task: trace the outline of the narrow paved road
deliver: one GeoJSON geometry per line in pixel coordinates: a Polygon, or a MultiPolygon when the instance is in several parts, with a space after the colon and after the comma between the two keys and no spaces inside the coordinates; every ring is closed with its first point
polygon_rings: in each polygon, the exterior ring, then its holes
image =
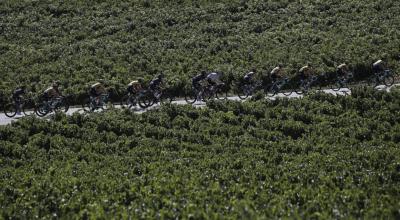
{"type": "MultiPolygon", "coordinates": [[[[323,92],[335,95],[350,95],[352,90],[344,88],[338,91],[333,91],[332,89],[328,89],[322,90],[323,92]]],[[[24,116],[17,116],[13,118],[9,118],[3,113],[1,114],[0,115],[0,125],[6,125],[11,123],[11,122],[23,117],[24,116]]],[[[278,94],[273,97],[269,97],[267,98],[272,100],[277,98],[278,97],[298,98],[304,96],[293,93],[289,96],[286,96],[280,93],[281,94],[278,94]]],[[[78,107],[70,107],[70,108],[66,114],[71,115],[75,112],[83,112],[82,108],[78,107]]],[[[158,107],[157,105],[147,109],[140,109],[139,107],[135,109],[133,108],[132,110],[137,113],[142,113],[147,111],[158,107]]],[[[174,104],[183,105],[187,104],[185,100],[178,100],[171,102],[174,104]]],[[[202,107],[206,106],[206,102],[197,102],[193,104],[193,106],[198,107],[202,107]]],[[[384,86],[378,86],[377,89],[382,90],[390,91],[390,90],[393,86],[388,88],[384,86]]],[[[228,97],[229,100],[240,100],[239,97],[235,96],[236,97],[228,97]]],[[[395,84],[394,86],[400,85],[400,84],[395,84]]],[[[116,108],[120,108],[120,106],[116,106],[116,108]]]]}

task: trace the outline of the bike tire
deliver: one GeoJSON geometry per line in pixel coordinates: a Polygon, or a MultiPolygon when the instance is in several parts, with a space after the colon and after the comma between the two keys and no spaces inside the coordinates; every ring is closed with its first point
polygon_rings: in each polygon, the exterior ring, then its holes
{"type": "Polygon", "coordinates": [[[227,91],[223,91],[220,89],[219,88],[215,94],[216,99],[219,100],[227,100],[227,95],[228,97],[227,91]]]}
{"type": "Polygon", "coordinates": [[[62,112],[67,113],[69,109],[69,104],[64,100],[62,100],[54,109],[55,112],[62,112]]]}
{"type": "Polygon", "coordinates": [[[369,78],[367,82],[368,86],[373,86],[371,87],[375,88],[379,85],[379,81],[378,83],[375,77],[376,76],[374,76],[370,78],[370,80],[369,78]]]}
{"type": "Polygon", "coordinates": [[[268,87],[266,91],[266,96],[268,97],[272,97],[276,95],[277,94],[276,90],[273,89],[272,85],[268,87]]]}
{"type": "Polygon", "coordinates": [[[172,96],[168,94],[163,94],[160,99],[160,104],[171,104],[173,100],[172,96]]]}
{"type": "Polygon", "coordinates": [[[121,104],[120,102],[121,108],[126,109],[130,109],[134,106],[136,106],[136,102],[132,96],[126,95],[121,99],[121,104]]]}
{"type": "Polygon", "coordinates": [[[195,91],[193,90],[191,91],[186,93],[184,98],[185,98],[186,103],[191,104],[195,103],[197,100],[197,96],[195,91]]]}
{"type": "Polygon", "coordinates": [[[299,95],[305,94],[306,93],[305,89],[301,86],[301,87],[295,89],[295,93],[299,95]]]}
{"type": "Polygon", "coordinates": [[[14,104],[12,103],[8,103],[10,104],[5,105],[4,110],[4,112],[7,117],[12,118],[16,115],[17,111],[17,109],[16,109],[14,104]]]}
{"type": "Polygon", "coordinates": [[[292,95],[293,91],[289,90],[285,92],[284,90],[283,94],[286,96],[288,96],[292,95]]]}
{"type": "Polygon", "coordinates": [[[82,108],[84,112],[93,112],[94,110],[91,105],[91,101],[90,100],[86,100],[82,105],[82,108]]]}
{"type": "Polygon", "coordinates": [[[34,113],[35,106],[34,102],[30,99],[26,101],[25,102],[22,107],[22,112],[23,112],[25,116],[29,116],[36,113],[34,113]]]}
{"type": "Polygon", "coordinates": [[[394,77],[391,75],[387,75],[383,80],[383,81],[385,85],[385,86],[389,87],[393,85],[394,83],[394,77]]]}
{"type": "Polygon", "coordinates": [[[246,92],[244,87],[243,87],[239,90],[238,95],[239,99],[244,100],[248,98],[249,94],[246,92]]]}
{"type": "Polygon", "coordinates": [[[140,107],[144,109],[150,107],[152,105],[153,101],[152,99],[151,99],[147,96],[143,96],[139,98],[138,103],[140,107]]]}
{"type": "Polygon", "coordinates": [[[37,106],[34,111],[37,116],[42,117],[46,116],[49,112],[48,110],[45,110],[43,104],[41,104],[37,106]]]}
{"type": "Polygon", "coordinates": [[[340,83],[337,81],[332,85],[331,84],[331,89],[336,92],[339,91],[340,91],[341,87],[340,83]]]}

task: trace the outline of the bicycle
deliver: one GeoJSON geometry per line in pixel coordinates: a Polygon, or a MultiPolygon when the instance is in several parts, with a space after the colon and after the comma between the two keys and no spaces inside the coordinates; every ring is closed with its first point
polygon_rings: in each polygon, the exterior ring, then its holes
{"type": "Polygon", "coordinates": [[[69,105],[67,101],[65,96],[60,96],[60,97],[49,99],[51,100],[45,100],[39,103],[36,107],[34,111],[38,117],[43,117],[47,115],[52,112],[67,112],[69,108],[69,105]]]}
{"type": "Polygon", "coordinates": [[[369,84],[373,86],[373,88],[375,88],[380,85],[381,85],[381,83],[387,87],[389,87],[393,85],[394,83],[394,74],[391,69],[387,69],[382,72],[374,74],[369,80],[369,84]]]}
{"type": "Polygon", "coordinates": [[[135,106],[137,106],[138,102],[138,101],[141,97],[145,95],[145,90],[142,90],[135,94],[129,93],[124,96],[121,100],[121,102],[120,104],[122,108],[130,109],[135,106]]]}
{"type": "Polygon", "coordinates": [[[254,94],[254,92],[262,88],[262,83],[261,81],[257,81],[257,82],[249,84],[245,84],[243,85],[239,88],[238,97],[242,100],[243,100],[254,94]]]}
{"type": "Polygon", "coordinates": [[[210,100],[215,98],[219,100],[223,100],[227,99],[227,92],[225,89],[225,83],[219,83],[221,84],[211,85],[207,85],[203,86],[201,89],[193,89],[185,94],[185,99],[188,104],[192,104],[199,100],[206,101],[210,100]]]}
{"type": "Polygon", "coordinates": [[[318,76],[312,76],[308,79],[302,80],[300,80],[300,83],[297,89],[295,89],[295,93],[299,94],[300,95],[308,92],[311,87],[317,82],[318,82],[319,78],[318,76]]]}
{"type": "Polygon", "coordinates": [[[114,107],[113,103],[111,102],[109,102],[110,92],[107,92],[107,93],[99,95],[98,97],[94,97],[90,96],[89,100],[82,104],[82,107],[85,112],[93,112],[97,110],[106,110],[114,107]]]}
{"type": "Polygon", "coordinates": [[[172,96],[168,95],[170,94],[163,89],[161,88],[156,90],[149,89],[145,90],[144,89],[142,94],[138,99],[138,103],[141,108],[147,108],[159,103],[164,104],[168,104],[172,102],[173,100],[172,96]]]}
{"type": "Polygon", "coordinates": [[[4,112],[7,117],[12,118],[16,116],[18,112],[19,113],[23,113],[26,116],[33,114],[35,107],[35,103],[32,97],[27,97],[29,98],[24,98],[20,100],[16,100],[10,101],[4,107],[4,112]],[[33,111],[28,111],[31,110],[33,111]]]}
{"type": "Polygon", "coordinates": [[[353,73],[349,73],[345,76],[341,77],[337,77],[336,81],[331,87],[332,90],[335,91],[339,91],[343,88],[347,88],[349,86],[347,86],[350,80],[353,79],[354,76],[353,73]]]}
{"type": "MultiPolygon", "coordinates": [[[[283,88],[289,84],[290,79],[286,77],[287,78],[280,79],[282,80],[277,80],[271,84],[267,87],[265,92],[267,96],[272,97],[277,94],[281,91],[283,90],[283,88]]],[[[293,91],[289,90],[285,90],[287,91],[283,91],[283,93],[285,96],[289,96],[291,95],[293,91]]]]}

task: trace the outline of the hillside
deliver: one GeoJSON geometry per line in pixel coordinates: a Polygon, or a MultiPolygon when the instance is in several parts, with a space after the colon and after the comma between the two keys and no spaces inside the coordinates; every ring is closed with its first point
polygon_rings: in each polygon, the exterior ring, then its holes
{"type": "Polygon", "coordinates": [[[55,79],[60,79],[67,93],[81,95],[85,93],[89,84],[100,78],[108,79],[121,92],[125,84],[130,80],[140,76],[148,80],[157,73],[161,71],[165,72],[174,90],[180,90],[189,78],[201,70],[217,70],[225,73],[226,78],[232,79],[255,66],[263,75],[278,63],[284,63],[291,74],[304,64],[310,61],[321,72],[334,71],[335,65],[345,61],[350,62],[359,78],[369,74],[370,64],[378,58],[385,58],[391,67],[399,71],[400,21],[400,1],[372,0],[356,1],[352,0],[334,1],[289,0],[275,1],[194,1],[190,0],[168,1],[85,1],[75,0],[59,2],[49,1],[20,1],[6,0],[0,2],[0,70],[0,93],[7,93],[17,85],[27,84],[32,92],[39,92],[55,79]]]}
{"type": "Polygon", "coordinates": [[[228,102],[209,102],[208,108],[198,109],[191,106],[167,106],[138,115],[128,111],[113,111],[88,115],[75,114],[71,116],[57,115],[50,121],[27,117],[7,126],[0,126],[0,216],[4,218],[61,217],[69,219],[74,218],[169,218],[243,218],[247,219],[288,217],[305,219],[321,218],[399,219],[400,195],[400,148],[400,90],[394,90],[390,93],[359,89],[353,91],[351,96],[342,97],[319,93],[301,99],[268,101],[228,102]]]}

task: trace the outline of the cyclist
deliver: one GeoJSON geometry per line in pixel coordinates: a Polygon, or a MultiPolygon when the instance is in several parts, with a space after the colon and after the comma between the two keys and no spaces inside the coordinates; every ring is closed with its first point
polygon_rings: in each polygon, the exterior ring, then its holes
{"type": "Polygon", "coordinates": [[[51,87],[48,88],[44,91],[43,96],[44,100],[47,102],[60,97],[62,96],[60,90],[59,92],[59,88],[60,82],[58,81],[54,81],[56,82],[53,82],[51,87]]]}
{"type": "Polygon", "coordinates": [[[346,63],[342,63],[344,64],[339,64],[341,65],[337,66],[337,71],[336,71],[339,78],[341,79],[345,79],[347,78],[350,71],[349,67],[346,63]]]}
{"type": "Polygon", "coordinates": [[[373,65],[373,71],[375,75],[377,75],[381,73],[381,72],[385,70],[385,64],[383,60],[379,60],[377,61],[374,63],[373,63],[372,67],[373,65]]]}
{"type": "Polygon", "coordinates": [[[220,73],[212,72],[207,75],[207,78],[206,78],[209,85],[210,86],[217,86],[223,84],[220,79],[221,75],[220,73]]]}
{"type": "Polygon", "coordinates": [[[339,64],[341,65],[337,66],[337,72],[338,76],[343,78],[347,77],[347,75],[349,72],[349,68],[347,64],[346,63],[342,63],[344,64],[339,64]]]}
{"type": "Polygon", "coordinates": [[[149,84],[149,90],[153,92],[155,98],[159,99],[160,98],[162,93],[161,92],[164,82],[164,74],[162,73],[158,75],[157,76],[157,77],[152,80],[149,84]]]}
{"type": "Polygon", "coordinates": [[[90,98],[93,102],[94,100],[96,105],[99,105],[100,100],[100,96],[106,94],[107,92],[106,88],[104,84],[105,84],[104,80],[100,80],[92,85],[91,85],[89,93],[90,97],[90,98]]]}
{"type": "Polygon", "coordinates": [[[273,83],[282,78],[283,78],[284,74],[283,66],[284,65],[280,64],[278,66],[273,69],[270,73],[271,78],[272,82],[273,83]]]}
{"type": "Polygon", "coordinates": [[[13,92],[12,96],[12,100],[13,100],[17,110],[17,115],[21,115],[21,104],[23,97],[26,93],[26,86],[24,85],[20,87],[15,89],[13,92]]]}
{"type": "Polygon", "coordinates": [[[251,85],[253,82],[255,75],[256,70],[254,68],[253,70],[246,74],[243,78],[243,83],[246,85],[251,85]]]}
{"type": "Polygon", "coordinates": [[[207,77],[206,71],[202,71],[199,75],[193,77],[192,80],[192,84],[193,88],[197,91],[201,91],[201,86],[202,88],[201,82],[205,80],[207,77]]]}
{"type": "Polygon", "coordinates": [[[153,91],[160,91],[164,82],[164,75],[162,72],[161,74],[157,75],[157,77],[152,80],[149,84],[149,89],[153,91]]]}
{"type": "Polygon", "coordinates": [[[142,79],[138,79],[138,80],[131,81],[128,85],[127,90],[129,95],[136,95],[141,91],[143,90],[142,83],[143,85],[143,81],[142,79]]]}
{"type": "Polygon", "coordinates": [[[310,77],[314,72],[313,68],[311,64],[307,64],[307,65],[302,67],[299,71],[299,75],[302,82],[303,81],[308,80],[310,77]]]}

